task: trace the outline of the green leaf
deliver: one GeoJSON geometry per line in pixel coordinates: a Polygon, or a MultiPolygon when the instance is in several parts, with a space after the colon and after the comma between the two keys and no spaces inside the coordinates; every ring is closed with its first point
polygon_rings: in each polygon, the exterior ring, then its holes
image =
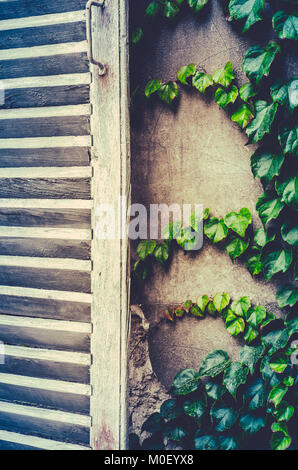
{"type": "Polygon", "coordinates": [[[289,387],[293,386],[295,380],[294,377],[290,376],[288,376],[284,378],[283,381],[284,384],[289,387]]]}
{"type": "Polygon", "coordinates": [[[284,421],[286,422],[290,420],[294,413],[294,408],[293,406],[288,404],[286,401],[282,401],[276,408],[274,412],[273,411],[273,415],[277,418],[278,422],[284,421]]]}
{"type": "Polygon", "coordinates": [[[232,302],[231,307],[232,312],[239,316],[244,316],[244,315],[250,307],[251,305],[251,303],[248,297],[247,296],[243,296],[240,300],[232,302]]]}
{"type": "Polygon", "coordinates": [[[181,426],[174,422],[170,422],[165,425],[163,432],[163,437],[169,440],[177,442],[181,442],[187,435],[187,433],[185,429],[181,426]]]}
{"type": "Polygon", "coordinates": [[[258,212],[264,226],[270,221],[277,218],[284,206],[284,203],[277,197],[266,192],[265,191],[258,199],[256,206],[258,212]]]}
{"type": "Polygon", "coordinates": [[[276,373],[272,370],[269,363],[270,359],[270,357],[266,356],[261,360],[260,371],[262,376],[265,381],[268,382],[270,387],[280,384],[280,380],[276,373]]]}
{"type": "Polygon", "coordinates": [[[156,247],[154,251],[154,256],[158,262],[159,261],[161,264],[165,264],[169,257],[169,248],[168,244],[164,242],[165,243],[162,243],[157,246],[156,247]]]}
{"type": "Polygon", "coordinates": [[[215,217],[211,217],[204,225],[204,233],[213,243],[217,243],[227,237],[228,229],[225,224],[223,220],[215,217]]]}
{"type": "Polygon", "coordinates": [[[249,245],[249,241],[236,236],[234,237],[233,237],[231,241],[226,244],[226,250],[229,255],[232,259],[234,259],[240,256],[245,252],[249,245]]]}
{"type": "Polygon", "coordinates": [[[264,227],[261,227],[255,232],[254,237],[254,241],[258,246],[263,248],[266,244],[275,239],[276,235],[274,232],[271,236],[268,231],[266,231],[264,227]]]}
{"type": "Polygon", "coordinates": [[[235,399],[237,390],[241,384],[243,384],[246,382],[249,369],[240,362],[234,362],[225,370],[223,378],[223,384],[235,399]]]}
{"type": "Polygon", "coordinates": [[[272,104],[268,105],[266,101],[260,100],[255,103],[256,116],[255,117],[246,128],[246,132],[252,143],[255,143],[263,139],[264,135],[268,133],[269,134],[271,130],[271,126],[274,120],[276,112],[278,107],[278,103],[274,102],[272,104]]]}
{"type": "Polygon", "coordinates": [[[181,231],[181,221],[175,223],[171,222],[166,226],[162,229],[162,236],[165,240],[170,241],[177,238],[181,231]]]}
{"type": "MultiPolygon", "coordinates": [[[[297,312],[292,311],[286,316],[285,323],[286,328],[289,334],[289,337],[293,334],[298,332],[298,317],[296,313],[297,312]]],[[[298,297],[298,293],[297,291],[297,295],[298,297]]]]}
{"type": "Polygon", "coordinates": [[[143,35],[143,29],[140,27],[138,27],[133,31],[132,36],[132,40],[133,44],[136,44],[142,39],[143,35]]]}
{"type": "Polygon", "coordinates": [[[208,0],[188,0],[188,2],[189,6],[195,10],[197,12],[201,10],[208,2],[208,0]]]}
{"type": "Polygon", "coordinates": [[[260,416],[254,413],[245,414],[247,413],[242,413],[240,417],[239,423],[241,428],[247,433],[250,434],[254,434],[262,429],[266,426],[266,417],[264,416],[260,416]]]}
{"type": "Polygon", "coordinates": [[[279,141],[284,153],[287,154],[292,154],[296,156],[298,155],[298,127],[294,127],[296,128],[285,128],[280,131],[278,135],[278,137],[279,141]]]}
{"type": "Polygon", "coordinates": [[[213,422],[215,426],[215,431],[219,432],[223,432],[232,428],[238,417],[239,413],[235,408],[227,405],[223,402],[216,402],[212,407],[210,413],[213,422]]]}
{"type": "Polygon", "coordinates": [[[178,5],[174,2],[169,0],[165,0],[163,3],[164,6],[163,13],[166,18],[174,18],[179,12],[180,11],[178,5]]]}
{"type": "Polygon", "coordinates": [[[260,305],[253,308],[249,309],[246,315],[246,319],[250,326],[254,328],[258,328],[258,327],[266,317],[266,309],[262,306],[260,305]]]}
{"type": "Polygon", "coordinates": [[[283,308],[287,306],[294,306],[295,304],[298,300],[298,287],[294,286],[290,284],[285,284],[287,285],[282,285],[278,290],[276,296],[278,304],[280,308],[283,308]]]}
{"type": "Polygon", "coordinates": [[[255,329],[249,325],[246,328],[245,332],[243,337],[246,343],[250,344],[252,342],[257,338],[259,333],[258,330],[255,329]]]}
{"type": "Polygon", "coordinates": [[[185,312],[185,310],[183,308],[179,307],[177,307],[174,311],[176,317],[178,318],[182,318],[184,316],[185,312]]]}
{"type": "Polygon", "coordinates": [[[205,316],[205,315],[201,310],[197,304],[195,304],[191,307],[190,312],[191,314],[196,317],[204,318],[205,316]]]}
{"type": "Polygon", "coordinates": [[[273,433],[272,436],[270,443],[273,450],[285,450],[290,446],[292,441],[290,436],[288,435],[284,435],[284,434],[280,432],[275,432],[277,433],[273,433]]]}
{"type": "Polygon", "coordinates": [[[160,4],[158,2],[154,1],[147,6],[147,7],[145,11],[145,15],[151,17],[155,17],[159,10],[159,8],[160,4]]]}
{"type": "Polygon", "coordinates": [[[209,301],[209,297],[207,295],[203,295],[203,296],[198,297],[196,303],[202,312],[204,313],[207,305],[209,301]]]}
{"type": "Polygon", "coordinates": [[[243,33],[247,31],[250,27],[258,21],[262,20],[261,14],[264,10],[264,6],[265,0],[230,0],[229,6],[230,20],[245,20],[245,24],[243,29],[243,33]]]}
{"type": "Polygon", "coordinates": [[[281,201],[286,203],[289,206],[295,209],[296,210],[298,210],[298,177],[294,176],[282,181],[276,181],[275,185],[277,193],[281,197],[281,201]]]}
{"type": "Polygon", "coordinates": [[[221,313],[225,307],[227,307],[230,301],[230,297],[229,294],[225,293],[218,293],[214,296],[213,301],[213,302],[216,308],[217,312],[221,313]]]}
{"type": "Polygon", "coordinates": [[[252,276],[256,275],[262,272],[263,268],[260,258],[261,254],[258,254],[247,259],[246,266],[252,276]]]}
{"type": "Polygon", "coordinates": [[[156,242],[152,240],[142,240],[138,245],[137,249],[137,253],[140,259],[143,261],[145,260],[147,256],[152,255],[156,246],[156,242]]]}
{"type": "Polygon", "coordinates": [[[196,234],[194,230],[190,227],[184,228],[184,226],[181,230],[180,235],[176,237],[176,241],[179,246],[181,246],[182,249],[187,250],[191,250],[195,248],[197,244],[196,234]]]}
{"type": "Polygon", "coordinates": [[[225,321],[225,326],[228,332],[234,336],[236,336],[241,333],[244,332],[245,327],[245,323],[243,319],[242,318],[235,315],[234,314],[230,308],[229,307],[225,321]]]}
{"type": "Polygon", "coordinates": [[[204,94],[206,89],[207,88],[213,85],[214,83],[211,76],[208,74],[207,74],[200,72],[196,72],[196,73],[193,77],[192,82],[192,86],[196,88],[199,92],[204,94]]]}
{"type": "Polygon", "coordinates": [[[267,396],[268,395],[265,384],[261,378],[258,378],[253,385],[252,385],[245,391],[244,396],[244,402],[248,409],[249,410],[255,410],[266,406],[267,396]]]}
{"type": "Polygon", "coordinates": [[[298,40],[298,18],[296,14],[290,15],[283,11],[279,11],[274,14],[272,19],[272,23],[273,27],[277,34],[280,39],[293,39],[298,40]]]}
{"type": "Polygon", "coordinates": [[[283,353],[277,352],[279,353],[274,354],[270,359],[269,364],[272,370],[277,373],[283,373],[287,367],[289,362],[287,356],[283,353]]]}
{"type": "Polygon", "coordinates": [[[256,366],[258,362],[263,355],[265,351],[264,345],[260,344],[257,346],[249,346],[245,345],[240,351],[240,362],[248,367],[251,374],[252,375],[254,374],[256,366]]]}
{"type": "Polygon", "coordinates": [[[243,209],[240,209],[239,213],[235,212],[231,212],[227,214],[224,218],[224,222],[226,226],[242,237],[244,237],[246,232],[247,227],[252,223],[252,218],[250,210],[246,208],[241,208],[243,209]]]}
{"type": "Polygon", "coordinates": [[[196,65],[192,63],[186,66],[181,67],[177,72],[177,77],[179,81],[183,84],[188,85],[188,83],[187,79],[195,74],[196,70],[196,65]]]}
{"type": "Polygon", "coordinates": [[[196,419],[196,420],[200,420],[201,418],[204,414],[207,408],[207,400],[203,393],[201,396],[195,400],[193,401],[188,400],[184,402],[183,407],[184,411],[187,415],[196,419]]]}
{"type": "Polygon", "coordinates": [[[199,372],[199,377],[207,376],[214,377],[219,374],[227,367],[228,367],[231,362],[228,355],[225,351],[221,350],[215,350],[207,355],[202,361],[201,366],[199,372]]]}
{"type": "Polygon", "coordinates": [[[288,223],[286,223],[281,226],[281,233],[283,240],[289,244],[290,245],[296,247],[298,246],[298,225],[295,225],[295,223],[291,221],[288,223]]]}
{"type": "Polygon", "coordinates": [[[170,421],[175,419],[181,415],[182,414],[182,410],[180,405],[179,404],[176,399],[169,399],[164,402],[163,403],[160,408],[160,414],[165,420],[170,421]]]}
{"type": "Polygon", "coordinates": [[[226,388],[222,385],[213,381],[210,380],[205,384],[205,388],[207,395],[211,398],[215,400],[219,400],[226,392],[226,388]]]}
{"type": "Polygon", "coordinates": [[[212,76],[212,78],[214,82],[219,84],[226,88],[229,87],[232,81],[235,77],[233,70],[233,67],[232,62],[227,62],[227,63],[223,69],[219,69],[214,72],[212,76]]]}
{"type": "Polygon", "coordinates": [[[242,85],[239,90],[239,95],[241,99],[245,102],[249,101],[248,100],[256,95],[256,92],[255,92],[251,83],[247,83],[243,85],[242,85]]]}
{"type": "Polygon", "coordinates": [[[239,448],[239,443],[237,438],[232,436],[224,435],[220,435],[218,436],[219,444],[219,449],[228,451],[229,450],[238,450],[239,448]]]}
{"type": "Polygon", "coordinates": [[[200,430],[198,430],[195,435],[194,440],[194,445],[195,449],[200,450],[217,450],[219,447],[219,443],[216,437],[211,435],[204,435],[200,436],[200,430]]]}
{"type": "Polygon", "coordinates": [[[184,369],[178,373],[175,377],[172,384],[172,390],[174,395],[186,395],[198,389],[198,387],[200,382],[198,374],[192,369],[184,369]]]}
{"type": "Polygon", "coordinates": [[[271,246],[267,245],[262,254],[261,259],[263,266],[264,275],[267,282],[271,279],[273,275],[277,274],[279,272],[286,272],[290,266],[292,262],[292,249],[281,249],[277,246],[271,246]]]}
{"type": "Polygon", "coordinates": [[[263,180],[267,184],[276,176],[280,174],[280,171],[285,158],[283,154],[272,154],[261,149],[258,149],[251,157],[251,166],[252,172],[255,178],[259,178],[263,180]]]}
{"type": "Polygon", "coordinates": [[[277,54],[281,52],[281,48],[276,42],[272,41],[264,48],[257,46],[253,46],[248,49],[245,55],[242,68],[250,80],[255,82],[257,84],[259,83],[263,76],[268,76],[270,72],[270,68],[277,54]]]}
{"type": "Polygon", "coordinates": [[[268,355],[270,356],[276,352],[280,349],[285,347],[287,345],[289,338],[289,334],[287,330],[285,329],[278,329],[280,330],[271,331],[261,338],[264,345],[264,346],[269,347],[268,355]]]}
{"type": "Polygon", "coordinates": [[[232,85],[231,90],[227,91],[221,87],[218,88],[215,92],[215,100],[218,105],[223,109],[225,109],[228,104],[233,104],[236,100],[238,96],[238,89],[236,85],[232,85]]]}
{"type": "Polygon", "coordinates": [[[176,82],[169,82],[162,85],[161,86],[158,90],[158,94],[161,99],[166,103],[170,105],[173,101],[178,95],[178,86],[176,82]]]}
{"type": "Polygon", "coordinates": [[[275,407],[276,407],[281,403],[283,398],[287,392],[289,390],[288,389],[285,385],[281,384],[280,384],[273,387],[269,394],[268,400],[273,403],[275,407]]]}
{"type": "Polygon", "coordinates": [[[145,96],[148,98],[154,93],[160,89],[162,85],[162,83],[160,79],[152,79],[154,80],[149,81],[146,86],[145,89],[145,96]]]}
{"type": "Polygon", "coordinates": [[[168,320],[173,322],[174,320],[174,312],[172,307],[168,307],[166,308],[165,308],[163,312],[163,316],[168,320]]]}
{"type": "Polygon", "coordinates": [[[283,83],[279,81],[273,85],[270,89],[272,100],[277,102],[282,105],[287,107],[292,112],[298,104],[298,79],[292,79],[287,83],[283,83]]]}
{"type": "Polygon", "coordinates": [[[232,114],[231,119],[234,123],[235,122],[243,129],[250,123],[254,116],[254,115],[252,111],[248,105],[244,103],[232,114]]]}
{"type": "Polygon", "coordinates": [[[141,429],[141,433],[144,431],[151,433],[154,433],[161,430],[164,423],[164,421],[160,413],[156,412],[152,414],[148,417],[148,418],[143,424],[141,429]]]}
{"type": "Polygon", "coordinates": [[[273,321],[277,319],[276,318],[273,313],[267,313],[267,317],[262,322],[261,327],[264,327],[269,324],[273,321]]]}

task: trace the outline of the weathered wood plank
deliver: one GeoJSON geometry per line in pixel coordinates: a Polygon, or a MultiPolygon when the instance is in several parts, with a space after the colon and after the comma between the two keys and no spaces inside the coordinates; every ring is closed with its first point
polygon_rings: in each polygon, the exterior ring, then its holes
{"type": "Polygon", "coordinates": [[[0,191],[0,198],[33,198],[78,199],[91,199],[90,190],[90,179],[86,178],[79,179],[39,179],[5,178],[1,180],[0,191]]]}
{"type": "Polygon", "coordinates": [[[68,0],[65,2],[61,2],[61,0],[53,0],[50,2],[47,0],[30,0],[28,3],[28,0],[17,0],[13,1],[9,0],[6,2],[2,2],[0,13],[0,20],[3,20],[11,18],[18,18],[32,16],[45,15],[55,13],[60,13],[79,10],[84,10],[86,2],[86,0],[68,0]]]}
{"type": "MultiPolygon", "coordinates": [[[[50,209],[45,210],[43,209],[8,209],[0,207],[0,226],[17,226],[32,227],[37,226],[60,227],[89,228],[91,221],[91,210],[73,209],[56,209],[58,210],[50,209]]],[[[75,207],[75,200],[72,206],[75,207]]]]}
{"type": "Polygon", "coordinates": [[[0,35],[0,49],[20,48],[51,44],[65,43],[69,42],[82,41],[86,39],[86,26],[85,22],[73,22],[66,24],[58,24],[40,27],[27,27],[27,28],[2,31],[0,35]]]}
{"type": "Polygon", "coordinates": [[[88,41],[84,40],[79,42],[73,42],[62,44],[50,44],[38,46],[18,48],[8,49],[0,49],[0,61],[4,61],[5,65],[6,61],[21,60],[27,58],[41,58],[64,55],[83,53],[86,53],[88,49],[87,42],[88,41]]]}
{"type": "Polygon", "coordinates": [[[29,268],[45,269],[66,270],[90,272],[91,270],[91,261],[73,259],[59,258],[35,257],[21,256],[17,256],[0,256],[0,266],[9,266],[29,268]]]}
{"type": "Polygon", "coordinates": [[[61,24],[65,25],[69,23],[80,22],[85,22],[86,17],[85,10],[78,10],[76,11],[70,11],[62,13],[37,16],[32,16],[20,18],[14,18],[0,21],[0,31],[4,31],[21,29],[28,28],[33,28],[56,25],[61,24]]]}
{"type": "Polygon", "coordinates": [[[91,113],[91,104],[80,104],[82,105],[66,106],[40,107],[31,108],[11,109],[0,109],[0,120],[11,119],[39,118],[43,118],[61,116],[89,116],[91,113]]]}
{"type": "Polygon", "coordinates": [[[90,273],[81,271],[46,269],[1,266],[0,273],[0,284],[8,286],[15,286],[40,289],[44,289],[90,293],[91,289],[90,273]]]}
{"type": "MultiPolygon", "coordinates": [[[[90,260],[91,242],[89,241],[69,240],[41,239],[11,238],[0,238],[0,255],[31,256],[41,257],[41,256],[57,258],[69,258],[86,260],[90,260]]],[[[35,227],[36,225],[36,217],[35,219],[35,227]]],[[[1,305],[0,310],[1,312],[1,305]]]]}
{"type": "Polygon", "coordinates": [[[89,447],[81,446],[52,440],[44,439],[33,436],[10,432],[0,430],[0,449],[7,450],[38,450],[36,449],[45,450],[89,450],[89,447]]]}
{"type": "Polygon", "coordinates": [[[0,226],[0,237],[5,237],[12,238],[10,237],[21,238],[37,239],[74,240],[91,240],[91,229],[64,228],[48,227],[28,227],[0,226]]]}
{"type": "Polygon", "coordinates": [[[73,147],[65,148],[61,147],[59,148],[23,149],[0,149],[0,168],[5,167],[32,167],[51,166],[55,167],[78,166],[85,166],[89,164],[90,159],[88,147],[73,147]]]}
{"type": "Polygon", "coordinates": [[[24,77],[49,76],[54,75],[78,73],[83,73],[88,72],[89,65],[88,63],[87,54],[85,52],[81,53],[65,54],[50,56],[33,58],[29,58],[10,60],[0,60],[0,79],[6,79],[24,77]]]}
{"type": "MultiPolygon", "coordinates": [[[[38,450],[42,450],[41,448],[35,447],[34,447],[20,443],[17,443],[6,440],[1,440],[0,438],[0,450],[7,451],[26,451],[31,450],[29,451],[38,450]]],[[[10,435],[15,433],[7,433],[7,435],[10,435]]],[[[0,436],[2,432],[6,432],[4,431],[0,431],[0,436]]]]}
{"type": "Polygon", "coordinates": [[[59,116],[57,117],[36,118],[18,119],[6,119],[0,120],[0,132],[1,138],[16,138],[39,137],[70,136],[77,136],[89,134],[90,130],[89,116],[67,116],[65,117],[59,116]]]}
{"type": "Polygon", "coordinates": [[[69,320],[81,322],[89,322],[91,317],[90,304],[79,302],[66,301],[42,299],[29,297],[22,297],[10,295],[0,295],[0,312],[7,315],[16,315],[49,319],[65,320],[69,320]]]}
{"type": "Polygon", "coordinates": [[[90,103],[89,90],[89,85],[68,85],[66,86],[42,87],[7,89],[5,89],[5,95],[3,109],[49,106],[53,106],[72,105],[90,103]]]}

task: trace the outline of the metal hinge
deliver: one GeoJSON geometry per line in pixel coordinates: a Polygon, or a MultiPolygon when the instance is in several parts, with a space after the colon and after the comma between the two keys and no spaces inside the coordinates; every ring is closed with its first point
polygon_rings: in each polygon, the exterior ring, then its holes
{"type": "Polygon", "coordinates": [[[92,14],[91,12],[92,8],[90,7],[94,6],[101,7],[99,8],[104,9],[105,4],[105,0],[88,0],[87,4],[86,5],[86,14],[87,30],[88,52],[88,58],[90,63],[99,67],[98,73],[102,76],[106,74],[106,66],[94,59],[93,55],[92,40],[92,31],[91,26],[92,14]]]}

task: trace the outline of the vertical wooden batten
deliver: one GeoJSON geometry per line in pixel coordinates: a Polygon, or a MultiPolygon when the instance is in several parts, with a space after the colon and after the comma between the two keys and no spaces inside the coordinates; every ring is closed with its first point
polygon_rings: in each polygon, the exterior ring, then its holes
{"type": "MultiPolygon", "coordinates": [[[[93,327],[91,338],[91,352],[92,356],[91,375],[92,396],[90,405],[91,423],[91,448],[101,450],[126,448],[126,391],[127,359],[128,297],[128,248],[126,234],[121,238],[117,233],[114,240],[99,239],[96,234],[97,217],[96,210],[100,204],[112,204],[117,215],[120,195],[127,203],[129,198],[129,129],[128,106],[128,29],[127,25],[128,9],[128,0],[106,0],[103,7],[92,6],[92,46],[94,58],[106,67],[106,73],[102,77],[99,73],[100,69],[95,65],[91,65],[92,78],[91,91],[91,101],[93,108],[91,119],[91,133],[93,137],[92,156],[92,166],[93,170],[92,187],[93,206],[92,215],[93,238],[92,243],[92,300],[91,315],[93,327]]],[[[120,217],[126,226],[126,209],[120,206],[120,217]]]]}

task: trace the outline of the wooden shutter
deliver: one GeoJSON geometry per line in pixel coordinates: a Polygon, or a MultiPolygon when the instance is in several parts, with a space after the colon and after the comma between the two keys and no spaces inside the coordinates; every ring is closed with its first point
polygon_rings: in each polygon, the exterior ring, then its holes
{"type": "Polygon", "coordinates": [[[113,35],[113,48],[94,48],[94,53],[107,65],[107,74],[101,78],[96,66],[89,64],[86,25],[85,0],[24,0],[4,1],[0,4],[0,87],[4,92],[4,101],[0,106],[0,339],[4,344],[4,363],[0,365],[0,449],[76,449],[125,447],[125,415],[124,408],[126,359],[125,352],[127,328],[127,241],[117,239],[111,244],[96,239],[96,206],[107,197],[114,201],[120,192],[127,197],[129,184],[128,160],[126,43],[118,46],[126,33],[126,3],[119,0],[106,0],[105,9],[92,7],[92,39],[96,41],[108,34],[113,35]],[[114,363],[107,373],[107,362],[112,350],[114,363]]]}

